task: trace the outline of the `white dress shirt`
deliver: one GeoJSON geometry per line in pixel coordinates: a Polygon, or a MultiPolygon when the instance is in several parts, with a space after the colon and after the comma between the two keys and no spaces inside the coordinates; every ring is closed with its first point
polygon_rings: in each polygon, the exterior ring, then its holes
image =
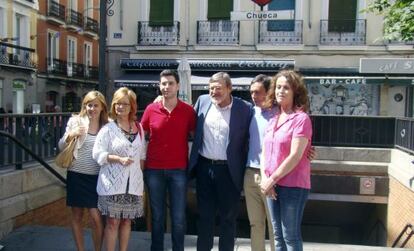
{"type": "Polygon", "coordinates": [[[229,141],[229,130],[231,110],[233,100],[229,105],[224,107],[220,107],[213,103],[210,108],[206,116],[205,121],[203,128],[203,141],[202,146],[199,153],[203,156],[209,159],[218,160],[227,160],[227,156],[226,152],[229,141]]]}

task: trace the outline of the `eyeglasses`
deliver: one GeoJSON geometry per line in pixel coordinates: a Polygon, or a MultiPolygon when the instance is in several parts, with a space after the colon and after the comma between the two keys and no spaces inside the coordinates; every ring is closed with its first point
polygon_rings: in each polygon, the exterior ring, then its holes
{"type": "Polygon", "coordinates": [[[120,106],[127,107],[131,105],[128,103],[115,103],[115,106],[120,106]]]}

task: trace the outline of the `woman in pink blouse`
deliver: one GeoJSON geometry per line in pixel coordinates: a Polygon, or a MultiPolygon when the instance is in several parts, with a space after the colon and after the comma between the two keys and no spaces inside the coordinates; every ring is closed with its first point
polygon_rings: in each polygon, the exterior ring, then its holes
{"type": "Polygon", "coordinates": [[[307,113],[309,106],[307,91],[301,75],[292,70],[281,70],[274,78],[268,93],[266,102],[269,107],[276,103],[280,108],[280,112],[270,121],[265,133],[263,147],[262,177],[268,177],[262,179],[261,188],[263,193],[268,196],[268,203],[270,211],[275,239],[275,251],[303,251],[301,232],[301,224],[303,212],[310,189],[310,161],[305,153],[309,151],[311,144],[312,128],[310,119],[307,113]]]}

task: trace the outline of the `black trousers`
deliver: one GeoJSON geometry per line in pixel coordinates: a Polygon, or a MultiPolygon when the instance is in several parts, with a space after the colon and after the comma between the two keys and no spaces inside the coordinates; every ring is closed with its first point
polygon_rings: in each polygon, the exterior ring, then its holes
{"type": "Polygon", "coordinates": [[[222,165],[208,163],[200,160],[197,167],[196,183],[197,197],[197,206],[199,214],[197,248],[198,251],[210,251],[213,247],[215,221],[215,217],[218,211],[220,221],[219,230],[219,251],[233,251],[234,247],[236,232],[236,221],[239,210],[241,192],[236,187],[233,182],[229,172],[228,166],[224,164],[222,165]]]}

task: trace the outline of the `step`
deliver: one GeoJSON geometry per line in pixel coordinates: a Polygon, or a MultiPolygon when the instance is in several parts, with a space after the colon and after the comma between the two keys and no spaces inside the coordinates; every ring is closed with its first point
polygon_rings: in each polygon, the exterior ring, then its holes
{"type": "MultiPolygon", "coordinates": [[[[1,251],[53,251],[57,250],[62,251],[76,250],[70,229],[63,227],[31,226],[25,226],[14,231],[0,241],[0,245],[5,246],[1,251]]],[[[304,251],[330,251],[334,250],[339,251],[414,251],[414,249],[409,249],[382,247],[355,245],[334,244],[320,243],[304,242],[304,251]]],[[[129,244],[128,251],[139,250],[150,250],[151,236],[149,232],[132,232],[129,244]]],[[[250,251],[250,239],[244,238],[236,238],[235,250],[242,251],[250,251]]],[[[185,236],[185,251],[195,251],[197,236],[191,235],[185,236]]],[[[93,250],[90,230],[85,230],[85,242],[86,250],[93,250]]],[[[171,250],[171,238],[170,234],[165,234],[165,250],[171,250]]],[[[214,251],[218,250],[218,237],[214,238],[214,251]]]]}
{"type": "Polygon", "coordinates": [[[380,162],[351,161],[341,160],[322,160],[318,159],[311,162],[311,170],[312,174],[319,174],[334,173],[338,175],[350,175],[355,174],[355,175],[378,176],[388,176],[388,163],[380,162]]]}
{"type": "Polygon", "coordinates": [[[355,161],[364,161],[368,162],[372,161],[379,162],[389,163],[391,159],[391,149],[385,148],[368,148],[346,147],[325,147],[320,146],[316,147],[317,155],[317,160],[332,160],[355,161]]]}

